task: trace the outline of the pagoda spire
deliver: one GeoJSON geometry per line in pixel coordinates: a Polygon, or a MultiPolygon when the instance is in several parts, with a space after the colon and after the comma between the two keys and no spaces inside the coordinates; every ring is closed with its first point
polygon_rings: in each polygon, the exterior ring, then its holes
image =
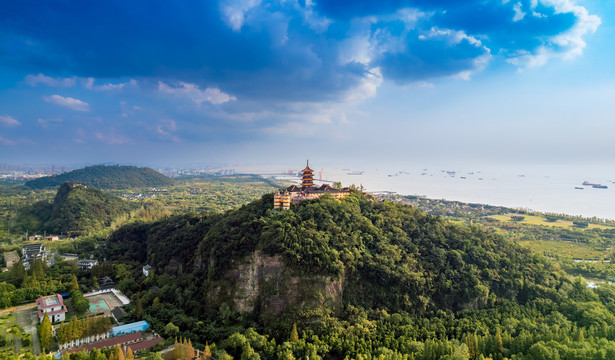
{"type": "Polygon", "coordinates": [[[306,162],[306,168],[302,170],[302,188],[306,188],[313,187],[314,185],[314,172],[309,166],[309,158],[306,162]]]}

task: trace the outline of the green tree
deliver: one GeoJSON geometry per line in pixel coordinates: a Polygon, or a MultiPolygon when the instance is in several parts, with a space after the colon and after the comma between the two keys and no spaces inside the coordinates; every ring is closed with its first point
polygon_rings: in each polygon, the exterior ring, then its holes
{"type": "Polygon", "coordinates": [[[299,337],[297,329],[296,323],[294,323],[293,326],[290,336],[290,340],[291,342],[295,342],[299,340],[299,337]]]}
{"type": "Polygon", "coordinates": [[[45,311],[42,322],[40,326],[39,335],[41,346],[44,352],[46,350],[52,339],[52,325],[47,313],[45,311]]]}
{"type": "Polygon", "coordinates": [[[177,335],[179,332],[179,327],[175,325],[171,322],[169,322],[164,328],[165,335],[168,337],[172,337],[177,335]]]}

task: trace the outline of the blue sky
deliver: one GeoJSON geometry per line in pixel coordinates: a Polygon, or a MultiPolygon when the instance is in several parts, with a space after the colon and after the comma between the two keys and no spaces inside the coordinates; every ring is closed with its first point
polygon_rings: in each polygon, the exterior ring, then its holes
{"type": "Polygon", "coordinates": [[[404,0],[354,1],[324,0],[238,0],[169,2],[165,1],[28,1],[5,2],[0,19],[0,163],[99,163],[184,164],[213,162],[276,163],[304,159],[378,162],[383,161],[471,163],[505,162],[612,163],[615,153],[612,137],[615,87],[614,32],[615,5],[608,1],[543,0],[452,1],[404,0]]]}

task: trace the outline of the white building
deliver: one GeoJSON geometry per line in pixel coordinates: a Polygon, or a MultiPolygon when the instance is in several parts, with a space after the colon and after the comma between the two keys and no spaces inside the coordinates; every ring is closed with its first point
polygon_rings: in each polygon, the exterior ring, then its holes
{"type": "Polygon", "coordinates": [[[63,303],[63,297],[59,294],[54,295],[42,297],[36,300],[36,304],[38,305],[38,312],[39,322],[42,322],[45,312],[49,318],[52,323],[64,321],[65,319],[65,315],[67,311],[66,307],[63,303]]]}

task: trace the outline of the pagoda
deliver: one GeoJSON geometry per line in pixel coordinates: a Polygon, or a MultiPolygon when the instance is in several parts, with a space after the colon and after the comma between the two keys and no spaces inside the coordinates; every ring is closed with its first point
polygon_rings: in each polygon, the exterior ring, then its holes
{"type": "Polygon", "coordinates": [[[307,160],[306,166],[302,171],[302,189],[304,189],[315,186],[314,185],[314,172],[309,166],[309,160],[307,160]]]}
{"type": "Polygon", "coordinates": [[[329,195],[338,200],[348,195],[352,192],[349,188],[337,189],[325,184],[319,186],[315,186],[314,181],[314,171],[309,166],[309,160],[302,172],[302,178],[301,185],[292,185],[284,189],[281,189],[274,194],[274,209],[289,210],[292,204],[296,205],[303,201],[316,199],[324,195],[329,195]]]}

